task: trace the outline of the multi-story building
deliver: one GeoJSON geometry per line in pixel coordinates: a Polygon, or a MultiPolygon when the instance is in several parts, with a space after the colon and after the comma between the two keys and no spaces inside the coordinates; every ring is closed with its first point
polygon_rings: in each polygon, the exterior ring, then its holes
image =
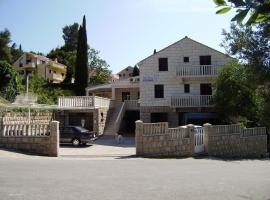
{"type": "Polygon", "coordinates": [[[119,72],[117,74],[119,78],[119,80],[121,80],[129,78],[133,76],[133,67],[129,66],[125,68],[119,72]]]}
{"type": "Polygon", "coordinates": [[[57,62],[57,60],[52,60],[44,56],[38,55],[31,53],[25,52],[13,65],[13,66],[19,73],[23,75],[36,73],[44,78],[48,81],[54,83],[60,83],[64,80],[66,76],[67,68],[66,66],[57,62]]]}
{"type": "Polygon", "coordinates": [[[226,55],[218,51],[191,39],[187,37],[159,51],[139,62],[140,72],[140,117],[143,122],[153,122],[168,121],[170,126],[175,126],[190,123],[200,124],[204,122],[215,122],[217,118],[211,102],[213,93],[213,89],[212,84],[215,77],[217,77],[221,67],[232,59],[226,55]]]}

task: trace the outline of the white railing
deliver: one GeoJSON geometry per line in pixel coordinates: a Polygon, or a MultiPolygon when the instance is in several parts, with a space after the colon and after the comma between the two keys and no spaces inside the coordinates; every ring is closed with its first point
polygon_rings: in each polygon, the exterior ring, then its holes
{"type": "Polygon", "coordinates": [[[241,129],[241,126],[238,124],[234,124],[230,125],[220,125],[212,126],[211,129],[213,133],[220,134],[227,134],[236,133],[240,133],[241,129]]]}
{"type": "Polygon", "coordinates": [[[158,123],[143,123],[143,134],[144,136],[159,135],[163,135],[167,133],[168,129],[168,123],[166,122],[162,122],[158,123]]]}
{"type": "Polygon", "coordinates": [[[138,100],[125,100],[126,105],[126,109],[129,110],[135,110],[139,109],[139,105],[138,100]]]}
{"type": "Polygon", "coordinates": [[[190,77],[207,76],[214,76],[218,75],[220,67],[215,66],[211,65],[202,65],[198,66],[183,66],[177,67],[176,71],[176,75],[178,76],[185,77],[190,77]]]}
{"type": "Polygon", "coordinates": [[[124,116],[126,109],[126,104],[127,103],[123,102],[119,112],[116,120],[114,126],[114,130],[116,134],[117,134],[121,125],[122,120],[124,116]]]}
{"type": "Polygon", "coordinates": [[[59,97],[58,100],[58,106],[61,107],[93,107],[94,105],[94,97],[92,96],[70,96],[68,97],[59,97]]]}
{"type": "Polygon", "coordinates": [[[171,99],[171,107],[209,107],[213,106],[212,104],[212,100],[213,96],[211,95],[191,95],[187,96],[172,96],[171,99]]]}
{"type": "Polygon", "coordinates": [[[59,97],[58,100],[58,107],[65,107],[69,108],[76,107],[109,107],[110,105],[110,99],[94,96],[69,96],[67,97],[59,97]]]}
{"type": "Polygon", "coordinates": [[[172,140],[182,138],[182,139],[188,137],[188,135],[187,128],[185,127],[179,127],[175,128],[169,128],[168,130],[168,134],[170,134],[172,140]]]}
{"type": "Polygon", "coordinates": [[[5,137],[6,136],[12,137],[13,136],[49,136],[50,132],[50,128],[49,124],[25,124],[20,123],[22,124],[7,124],[2,126],[2,130],[1,135],[5,137]]]}
{"type": "Polygon", "coordinates": [[[111,99],[110,101],[110,99],[96,96],[94,98],[94,105],[97,107],[106,107],[106,108],[110,106],[111,99]]]}
{"type": "Polygon", "coordinates": [[[266,128],[264,127],[257,127],[253,128],[249,128],[245,129],[242,130],[242,134],[244,137],[251,136],[266,135],[266,128]]]}

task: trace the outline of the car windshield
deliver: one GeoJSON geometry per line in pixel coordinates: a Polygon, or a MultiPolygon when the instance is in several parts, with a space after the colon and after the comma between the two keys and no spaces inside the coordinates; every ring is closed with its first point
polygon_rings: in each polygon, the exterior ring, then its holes
{"type": "Polygon", "coordinates": [[[76,126],[75,128],[81,132],[87,132],[90,131],[82,127],[76,126]]]}

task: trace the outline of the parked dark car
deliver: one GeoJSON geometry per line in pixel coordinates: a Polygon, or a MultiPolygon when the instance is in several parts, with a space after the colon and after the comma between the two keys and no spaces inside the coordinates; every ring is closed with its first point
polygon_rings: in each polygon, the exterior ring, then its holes
{"type": "Polygon", "coordinates": [[[90,131],[82,127],[78,126],[66,126],[60,128],[60,143],[72,143],[72,145],[76,147],[80,145],[81,144],[85,144],[90,142],[96,139],[96,132],[92,131],[90,131]]]}

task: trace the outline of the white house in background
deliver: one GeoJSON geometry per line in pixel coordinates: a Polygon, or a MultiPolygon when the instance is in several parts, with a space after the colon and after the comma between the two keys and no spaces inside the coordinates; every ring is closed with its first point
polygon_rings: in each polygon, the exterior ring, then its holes
{"type": "Polygon", "coordinates": [[[133,71],[133,67],[129,66],[125,68],[119,72],[117,74],[119,78],[119,80],[127,79],[128,78],[132,77],[133,71]]]}
{"type": "Polygon", "coordinates": [[[139,62],[138,65],[140,69],[140,117],[143,122],[153,122],[168,121],[170,126],[175,126],[189,123],[200,124],[204,122],[215,122],[216,118],[211,101],[213,93],[212,86],[213,80],[217,75],[223,65],[231,61],[232,58],[218,51],[187,37],[186,37],[159,51],[139,62]]]}

